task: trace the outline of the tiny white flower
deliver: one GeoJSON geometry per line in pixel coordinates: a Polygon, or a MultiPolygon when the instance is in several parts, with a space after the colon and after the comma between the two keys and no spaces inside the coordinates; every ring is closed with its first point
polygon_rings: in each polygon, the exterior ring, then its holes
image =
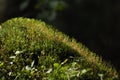
{"type": "Polygon", "coordinates": [[[69,71],[72,71],[72,68],[69,68],[69,71]]]}
{"type": "Polygon", "coordinates": [[[34,67],[33,66],[32,70],[36,71],[38,70],[34,67]]]}
{"type": "Polygon", "coordinates": [[[16,51],[15,53],[16,55],[20,54],[20,51],[16,51]]]}
{"type": "Polygon", "coordinates": [[[52,68],[51,68],[45,73],[50,73],[52,70],[52,68]]]}
{"type": "Polygon", "coordinates": [[[37,69],[34,70],[37,71],[37,69]]]}
{"type": "Polygon", "coordinates": [[[13,64],[13,62],[10,62],[10,64],[13,64]]]}
{"type": "Polygon", "coordinates": [[[98,74],[98,76],[99,76],[101,80],[103,80],[103,76],[105,75],[101,74],[98,74]]]}
{"type": "Polygon", "coordinates": [[[8,57],[14,59],[16,56],[12,56],[8,57]]]}
{"type": "Polygon", "coordinates": [[[102,77],[104,75],[102,74],[98,74],[98,76],[102,77]]]}
{"type": "Polygon", "coordinates": [[[30,69],[31,71],[31,67],[27,66],[24,68],[29,71],[30,69]]]}
{"type": "Polygon", "coordinates": [[[8,75],[11,76],[12,72],[9,72],[8,75]]]}
{"type": "Polygon", "coordinates": [[[36,61],[34,61],[31,63],[31,67],[33,67],[34,66],[34,62],[36,61]]]}
{"type": "Polygon", "coordinates": [[[80,76],[80,72],[78,72],[77,75],[78,78],[80,76]]]}
{"type": "Polygon", "coordinates": [[[87,72],[87,71],[88,70],[84,69],[80,72],[83,74],[87,72]]]}

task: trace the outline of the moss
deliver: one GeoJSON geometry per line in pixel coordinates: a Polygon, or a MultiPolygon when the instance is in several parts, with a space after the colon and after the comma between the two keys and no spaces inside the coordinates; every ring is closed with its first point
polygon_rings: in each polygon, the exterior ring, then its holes
{"type": "Polygon", "coordinates": [[[94,80],[103,80],[101,79],[108,80],[114,80],[118,79],[118,74],[116,70],[109,64],[104,61],[98,56],[94,53],[92,52],[83,45],[81,43],[77,43],[75,39],[71,39],[66,35],[41,21],[27,18],[14,18],[12,19],[7,21],[1,25],[0,34],[0,74],[0,79],[6,80],[10,79],[21,80],[27,79],[54,80],[56,79],[61,80],[87,80],[85,79],[94,80]]]}

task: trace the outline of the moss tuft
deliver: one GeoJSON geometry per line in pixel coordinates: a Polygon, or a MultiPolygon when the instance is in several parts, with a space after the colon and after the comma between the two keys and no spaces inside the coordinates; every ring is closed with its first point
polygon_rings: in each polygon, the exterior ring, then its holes
{"type": "Polygon", "coordinates": [[[10,79],[21,80],[31,79],[38,80],[36,79],[45,80],[57,80],[55,79],[62,80],[114,80],[118,79],[118,74],[116,70],[109,64],[102,60],[102,58],[98,56],[94,53],[92,52],[83,45],[81,43],[77,43],[75,39],[71,39],[66,35],[62,33],[41,21],[27,18],[14,18],[12,19],[7,21],[0,26],[0,80],[12,80],[10,79]]]}

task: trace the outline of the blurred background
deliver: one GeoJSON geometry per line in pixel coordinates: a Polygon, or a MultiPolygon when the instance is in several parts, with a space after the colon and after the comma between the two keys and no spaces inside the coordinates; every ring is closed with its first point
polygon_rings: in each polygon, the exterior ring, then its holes
{"type": "Polygon", "coordinates": [[[103,59],[111,63],[120,71],[120,0],[0,0],[0,23],[1,23],[11,18],[16,17],[26,17],[33,18],[44,21],[58,29],[71,37],[73,37],[79,42],[81,42],[86,46],[92,51],[103,57],[103,59]]]}

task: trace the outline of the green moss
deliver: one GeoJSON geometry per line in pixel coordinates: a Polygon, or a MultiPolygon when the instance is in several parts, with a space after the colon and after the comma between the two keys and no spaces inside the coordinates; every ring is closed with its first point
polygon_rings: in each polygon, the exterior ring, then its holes
{"type": "Polygon", "coordinates": [[[110,65],[103,61],[103,60],[80,43],[77,43],[75,39],[70,39],[69,37],[48,25],[41,21],[27,18],[14,18],[12,19],[7,21],[1,25],[0,32],[0,79],[5,80],[11,79],[20,80],[32,79],[37,80],[37,79],[44,80],[57,80],[55,79],[62,80],[90,80],[114,80],[118,79],[118,74],[116,70],[110,65]]]}

